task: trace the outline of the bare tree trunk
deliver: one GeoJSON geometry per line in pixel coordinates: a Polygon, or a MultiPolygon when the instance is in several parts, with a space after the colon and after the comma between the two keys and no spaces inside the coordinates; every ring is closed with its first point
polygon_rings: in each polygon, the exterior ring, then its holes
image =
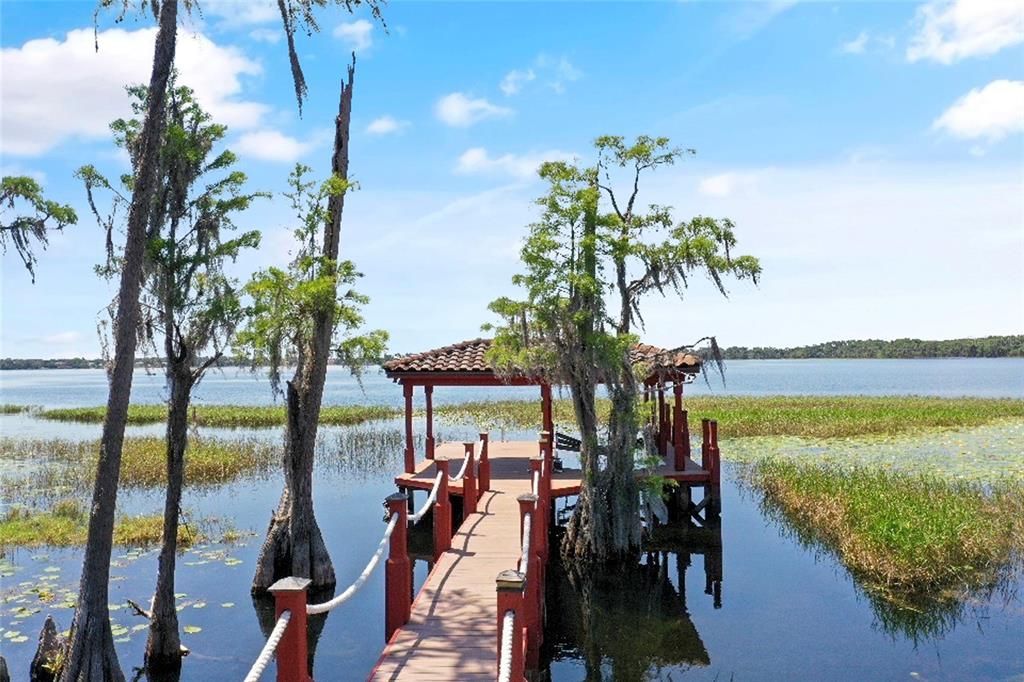
{"type": "MultiPolygon", "coordinates": [[[[302,353],[295,377],[287,384],[287,415],[284,458],[285,486],[277,511],[273,514],[268,533],[259,557],[252,587],[252,593],[264,592],[278,579],[291,575],[312,579],[311,589],[334,588],[336,581],[333,566],[314,513],[312,494],[312,478],[318,422],[335,324],[333,311],[321,311],[315,315],[313,332],[307,352],[302,353]]],[[[349,164],[349,135],[355,62],[354,57],[348,71],[347,83],[342,82],[332,161],[332,174],[346,180],[349,164]]],[[[333,262],[337,260],[340,248],[341,226],[345,194],[341,193],[329,199],[330,222],[325,226],[322,254],[333,262]]]]}
{"type": "Polygon", "coordinates": [[[154,192],[167,83],[175,59],[177,0],[164,0],[161,6],[145,120],[141,136],[142,151],[128,219],[124,256],[114,329],[115,355],[110,377],[110,387],[93,492],[86,548],[76,610],[71,629],[69,650],[61,677],[64,682],[125,680],[117,658],[110,626],[108,606],[109,571],[124,432],[133,376],[139,314],[138,302],[142,277],[147,221],[154,192]]]}
{"type": "Polygon", "coordinates": [[[146,667],[151,670],[180,668],[182,653],[175,599],[175,577],[177,542],[184,477],[184,460],[187,447],[188,415],[192,383],[191,371],[187,361],[174,363],[168,370],[171,393],[168,412],[167,435],[167,478],[161,551],[158,560],[158,570],[145,655],[146,667]]]}

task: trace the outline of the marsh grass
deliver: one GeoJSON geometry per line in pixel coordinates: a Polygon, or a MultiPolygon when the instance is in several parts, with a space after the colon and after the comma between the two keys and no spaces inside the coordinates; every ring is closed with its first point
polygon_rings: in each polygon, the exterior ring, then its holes
{"type": "MultiPolygon", "coordinates": [[[[971,398],[828,396],[686,397],[691,432],[699,435],[701,418],[718,419],[721,438],[757,436],[798,436],[810,438],[833,438],[875,434],[896,434],[936,428],[959,428],[976,426],[999,420],[1024,418],[1024,400],[971,398]]],[[[540,401],[480,401],[435,407],[435,413],[450,423],[474,424],[483,429],[540,429],[540,401]]],[[[571,432],[576,429],[570,401],[561,399],[554,402],[554,416],[557,427],[571,432]]],[[[606,424],[610,406],[608,399],[598,399],[598,418],[606,424]]],[[[640,414],[647,415],[648,405],[641,405],[640,414]]]]}
{"type": "MultiPolygon", "coordinates": [[[[38,547],[42,546],[65,547],[84,545],[87,537],[88,515],[85,505],[73,500],[60,500],[47,511],[40,511],[19,507],[11,507],[0,519],[0,547],[38,547]]],[[[135,516],[122,516],[116,521],[114,531],[114,543],[119,546],[142,547],[159,543],[162,533],[162,516],[158,514],[135,516]]],[[[181,524],[178,535],[179,547],[186,548],[195,543],[209,540],[201,525],[181,524]]]]}
{"type": "Polygon", "coordinates": [[[784,521],[802,543],[834,552],[865,588],[889,601],[910,607],[924,599],[952,602],[973,590],[992,590],[1019,565],[1024,554],[1024,484],[1015,480],[985,484],[950,480],[928,475],[890,472],[876,469],[852,469],[767,459],[748,469],[747,480],[762,491],[765,510],[784,521]]]}
{"type": "MultiPolygon", "coordinates": [[[[91,489],[99,448],[98,442],[93,441],[0,439],[0,464],[7,470],[0,481],[0,494],[5,500],[50,501],[67,496],[81,496],[91,489]]],[[[244,477],[265,476],[277,468],[281,446],[256,439],[224,439],[191,437],[186,457],[185,473],[186,487],[207,487],[225,484],[244,477]]],[[[124,445],[120,483],[127,488],[159,488],[166,482],[166,445],[163,439],[155,437],[127,438],[124,445]]]]}
{"type": "Polygon", "coordinates": [[[4,415],[17,414],[30,411],[31,407],[26,405],[4,404],[0,404],[0,415],[4,415]]]}
{"type": "MultiPolygon", "coordinates": [[[[190,411],[190,423],[194,426],[241,428],[260,428],[284,425],[285,411],[282,406],[200,405],[194,405],[190,411]]],[[[392,418],[401,414],[397,409],[381,405],[350,405],[346,406],[326,406],[321,409],[320,423],[324,425],[353,425],[375,420],[392,418]]],[[[49,409],[38,412],[39,417],[50,420],[95,423],[101,423],[105,415],[105,406],[49,409]]],[[[162,404],[130,405],[128,415],[128,423],[137,425],[161,423],[166,422],[167,406],[162,404]]]]}

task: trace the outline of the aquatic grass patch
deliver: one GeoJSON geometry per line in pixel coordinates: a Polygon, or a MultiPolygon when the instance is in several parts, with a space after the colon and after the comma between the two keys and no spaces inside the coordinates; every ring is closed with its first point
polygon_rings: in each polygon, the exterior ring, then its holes
{"type": "MultiPolygon", "coordinates": [[[[0,494],[6,501],[15,499],[38,504],[68,496],[85,496],[91,488],[99,449],[98,441],[0,439],[0,463],[5,475],[0,478],[0,494]]],[[[221,485],[243,478],[267,476],[279,465],[281,445],[253,438],[228,440],[192,436],[185,460],[186,487],[205,487],[221,485]]],[[[163,439],[155,437],[125,439],[122,458],[121,481],[126,488],[159,488],[166,484],[166,445],[163,439]]]]}
{"type": "MultiPolygon", "coordinates": [[[[48,511],[33,510],[22,507],[11,507],[0,519],[0,547],[38,547],[42,546],[65,547],[84,545],[87,539],[88,523],[88,514],[84,505],[74,500],[61,500],[48,511]]],[[[121,546],[132,547],[147,546],[159,543],[162,533],[162,515],[123,516],[117,519],[114,530],[114,544],[121,546]]],[[[179,547],[187,547],[206,540],[205,532],[190,524],[181,524],[178,534],[179,547]]]]}
{"type": "MultiPolygon", "coordinates": [[[[872,434],[898,434],[930,429],[945,429],[971,427],[1006,419],[1024,419],[1024,399],[948,398],[901,396],[885,397],[863,396],[701,396],[685,398],[691,432],[699,435],[701,418],[718,419],[721,438],[764,436],[797,436],[809,438],[836,438],[872,434]]],[[[451,423],[474,424],[481,429],[541,429],[540,401],[479,401],[435,407],[435,414],[451,423]]],[[[575,421],[570,401],[564,399],[555,400],[553,410],[556,428],[575,431],[575,421]]],[[[609,400],[601,398],[597,401],[598,418],[606,424],[610,408],[609,400]]],[[[652,407],[652,403],[640,405],[639,413],[645,416],[652,407]]]]}
{"type": "MultiPolygon", "coordinates": [[[[285,418],[284,406],[202,405],[194,405],[190,410],[190,425],[199,426],[238,428],[261,428],[283,426],[285,418]]],[[[401,414],[397,409],[382,405],[348,405],[344,406],[326,406],[321,409],[320,425],[353,425],[371,421],[392,418],[401,414]]],[[[92,423],[102,423],[107,409],[103,406],[95,407],[59,408],[42,410],[38,413],[39,417],[50,420],[92,423]]],[[[139,404],[129,406],[128,423],[138,425],[164,423],[167,417],[167,406],[162,404],[139,404]]]]}
{"type": "Polygon", "coordinates": [[[802,543],[834,552],[855,578],[870,591],[898,603],[911,604],[922,597],[940,601],[955,600],[971,590],[992,589],[1013,570],[1019,567],[1024,550],[1024,481],[1001,480],[983,483],[949,480],[930,475],[888,471],[871,468],[845,468],[771,459],[756,464],[746,471],[747,480],[762,492],[765,510],[785,523],[802,543]]]}
{"type": "Polygon", "coordinates": [[[31,410],[31,407],[26,405],[6,404],[0,404],[0,415],[7,415],[23,413],[31,410]]]}

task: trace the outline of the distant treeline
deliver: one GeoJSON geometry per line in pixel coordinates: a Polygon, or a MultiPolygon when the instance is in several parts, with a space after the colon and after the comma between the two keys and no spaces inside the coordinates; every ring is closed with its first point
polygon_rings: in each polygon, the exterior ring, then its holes
{"type": "MultiPolygon", "coordinates": [[[[103,359],[89,359],[77,357],[75,358],[53,359],[42,359],[34,358],[26,359],[6,358],[0,359],[0,370],[59,369],[103,369],[105,365],[103,359]]],[[[249,362],[245,359],[225,356],[215,364],[219,367],[250,367],[249,362]]],[[[136,358],[135,364],[136,368],[158,368],[162,366],[158,361],[150,358],[136,358]]],[[[333,359],[327,363],[332,365],[340,363],[333,359]]],[[[386,355],[385,360],[391,357],[386,355]]]]}
{"type": "Polygon", "coordinates": [[[807,359],[936,358],[959,357],[1024,357],[1024,335],[1014,335],[932,341],[906,338],[889,341],[871,339],[859,340],[834,341],[814,345],[790,348],[758,347],[730,347],[723,350],[725,359],[807,359]]]}

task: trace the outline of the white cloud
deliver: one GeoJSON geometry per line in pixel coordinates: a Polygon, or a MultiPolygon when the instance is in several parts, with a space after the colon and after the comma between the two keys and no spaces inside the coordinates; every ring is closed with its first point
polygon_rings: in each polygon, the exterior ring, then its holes
{"type": "Polygon", "coordinates": [[[840,51],[847,54],[861,54],[865,52],[870,37],[866,31],[862,31],[857,37],[840,45],[840,51]]]}
{"type": "Polygon", "coordinates": [[[400,132],[409,126],[411,122],[404,120],[399,120],[389,115],[384,115],[373,120],[366,128],[367,133],[375,135],[383,135],[400,132]]]}
{"type": "Polygon", "coordinates": [[[928,59],[944,64],[950,64],[965,58],[991,55],[1004,48],[1024,42],[1024,10],[1019,0],[934,0],[919,7],[915,16],[916,32],[907,48],[906,57],[911,62],[928,59]]]}
{"type": "Polygon", "coordinates": [[[995,142],[1011,134],[1024,132],[1024,81],[996,80],[981,88],[975,88],[959,99],[942,114],[933,124],[933,129],[942,130],[956,137],[975,140],[979,138],[990,143],[995,142]]]}
{"type": "MultiPolygon", "coordinates": [[[[0,54],[0,90],[3,106],[0,110],[0,133],[3,154],[28,156],[39,155],[70,138],[108,138],[110,120],[130,115],[129,100],[124,91],[125,84],[148,82],[156,28],[133,31],[111,29],[98,34],[99,52],[95,50],[92,29],[78,29],[68,32],[62,41],[49,38],[28,41],[20,47],[4,48],[0,54]]],[[[261,66],[235,47],[218,45],[202,34],[179,34],[176,62],[180,83],[193,88],[199,100],[216,121],[234,128],[250,128],[258,126],[268,109],[267,105],[241,99],[242,77],[262,74],[261,66]]]]}
{"type": "Polygon", "coordinates": [[[532,69],[521,70],[515,69],[506,74],[499,86],[503,93],[507,96],[515,95],[521,91],[523,84],[534,80],[537,77],[532,69]]]}
{"type": "Polygon", "coordinates": [[[249,32],[249,37],[258,42],[263,42],[273,44],[278,43],[284,35],[283,31],[275,29],[260,27],[249,32]]]}
{"type": "Polygon", "coordinates": [[[740,190],[753,186],[757,181],[757,176],[752,173],[727,172],[702,179],[698,185],[698,192],[706,196],[720,198],[729,196],[740,190]]]}
{"type": "Polygon", "coordinates": [[[265,129],[243,134],[232,148],[240,155],[266,161],[291,163],[297,160],[313,148],[315,144],[313,140],[302,141],[272,129],[265,129]]]}
{"type": "Polygon", "coordinates": [[[355,50],[360,51],[368,49],[372,44],[372,36],[373,24],[369,21],[364,19],[360,19],[355,21],[340,24],[334,29],[333,35],[343,41],[355,50]]]}
{"type": "Polygon", "coordinates": [[[459,158],[454,172],[462,174],[493,174],[506,175],[521,179],[534,178],[539,167],[544,161],[569,160],[573,158],[573,154],[559,150],[550,150],[519,155],[511,153],[492,158],[485,148],[475,147],[467,150],[459,158]]]}
{"type": "Polygon", "coordinates": [[[561,56],[556,59],[542,53],[538,55],[534,62],[537,69],[541,71],[546,83],[551,89],[560,94],[564,92],[566,83],[579,80],[583,75],[583,71],[578,68],[565,56],[561,56]]]}
{"type": "Polygon", "coordinates": [[[511,109],[493,104],[483,98],[474,98],[460,92],[454,92],[440,98],[436,104],[435,111],[437,118],[449,126],[458,127],[468,127],[484,119],[506,117],[514,113],[511,109]]]}

